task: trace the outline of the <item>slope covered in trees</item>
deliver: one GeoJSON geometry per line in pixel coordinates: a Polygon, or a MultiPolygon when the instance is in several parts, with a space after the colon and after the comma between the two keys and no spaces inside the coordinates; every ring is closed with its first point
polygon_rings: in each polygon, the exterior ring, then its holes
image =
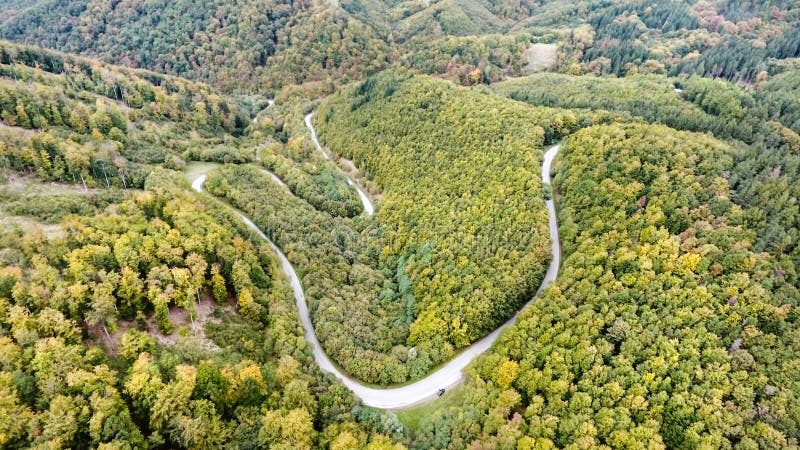
{"type": "Polygon", "coordinates": [[[0,0],[0,37],[83,54],[76,56],[0,41],[0,226],[0,346],[0,448],[397,448],[404,439],[415,448],[794,448],[798,446],[797,310],[800,260],[800,77],[800,7],[795,0],[576,0],[349,0],[333,1],[231,0],[0,0]],[[537,287],[548,257],[543,197],[552,193],[539,184],[540,146],[566,138],[555,183],[565,258],[559,279],[470,371],[468,384],[440,410],[433,404],[416,432],[406,436],[394,417],[361,407],[351,393],[316,368],[293,309],[293,300],[267,246],[245,229],[231,209],[212,196],[189,194],[178,170],[189,162],[231,163],[209,173],[207,191],[246,212],[283,249],[301,275],[318,337],[329,355],[354,377],[377,384],[401,383],[424,375],[509,317],[537,287]],[[363,217],[358,197],[336,165],[323,159],[309,139],[301,117],[314,110],[320,138],[335,154],[352,160],[379,207],[375,218],[363,217]],[[555,72],[523,77],[536,65],[530,44],[558,45],[555,72]],[[472,90],[411,72],[435,75],[472,90]]]}
{"type": "Polygon", "coordinates": [[[181,168],[186,159],[206,159],[222,161],[245,161],[252,158],[241,146],[240,139],[249,121],[244,110],[205,86],[178,78],[121,68],[58,53],[0,42],[0,113],[1,129],[0,156],[6,169],[35,172],[43,179],[63,182],[125,187],[141,187],[152,165],[181,168]]]}
{"type": "Polygon", "coordinates": [[[323,213],[316,213],[256,170],[232,167],[210,175],[205,188],[211,193],[225,198],[252,216],[255,222],[283,248],[304,279],[317,334],[328,354],[349,372],[362,380],[386,384],[420,377],[460,348],[483,336],[509,317],[537,289],[548,260],[547,221],[539,175],[543,129],[531,124],[548,122],[554,114],[461,88],[427,77],[408,77],[390,73],[366,81],[324,103],[317,114],[320,136],[333,151],[353,160],[382,190],[376,221],[338,221],[323,213]]]}
{"type": "Polygon", "coordinates": [[[497,83],[491,89],[498,94],[534,105],[579,108],[627,113],[619,118],[627,120],[639,118],[651,123],[661,123],[680,130],[709,132],[720,138],[736,139],[749,144],[770,142],[775,140],[770,133],[784,133],[782,121],[787,125],[791,123],[793,94],[785,82],[764,85],[752,91],[721,80],[712,80],[695,76],[687,78],[670,78],[658,75],[632,75],[623,78],[542,73],[497,83]]]}
{"type": "Polygon", "coordinates": [[[550,73],[541,73],[498,83],[492,86],[494,92],[516,100],[536,105],[566,108],[572,109],[577,108],[626,112],[635,117],[640,117],[648,122],[662,123],[677,129],[730,133],[729,129],[723,128],[726,124],[707,112],[685,100],[677,89],[685,84],[685,80],[671,79],[661,76],[632,76],[621,78],[586,76],[578,76],[550,73]]]}
{"type": "Polygon", "coordinates": [[[623,113],[618,119],[627,121],[638,117],[649,122],[667,124],[678,129],[710,132],[720,138],[737,139],[734,165],[729,175],[735,200],[748,209],[748,224],[759,233],[754,247],[759,251],[768,251],[778,258],[789,258],[793,267],[800,266],[800,251],[797,244],[800,222],[797,203],[800,174],[798,163],[800,136],[792,130],[796,99],[795,70],[791,65],[772,80],[763,82],[749,90],[721,80],[712,80],[695,76],[687,79],[656,76],[633,76],[617,78],[540,74],[499,83],[492,88],[498,94],[536,105],[552,105],[568,108],[582,107],[592,109],[595,115],[606,108],[623,113]],[[680,86],[681,92],[673,92],[672,85],[680,86]]]}
{"type": "Polygon", "coordinates": [[[567,32],[563,48],[561,69],[576,71],[585,70],[596,73],[622,75],[637,73],[695,74],[710,77],[719,77],[731,80],[754,80],[762,70],[767,70],[769,58],[783,59],[797,57],[800,50],[800,36],[797,32],[798,4],[790,0],[766,2],[740,1],[671,1],[628,0],[619,2],[579,2],[573,5],[562,2],[547,2],[540,13],[518,26],[522,28],[531,27],[569,25],[572,29],[567,32]]]}
{"type": "Polygon", "coordinates": [[[488,83],[523,74],[529,61],[524,51],[533,43],[559,43],[558,71],[622,75],[639,73],[686,74],[751,81],[770,68],[770,61],[800,56],[800,39],[797,26],[799,7],[790,0],[765,2],[708,0],[656,2],[652,0],[594,1],[463,1],[441,0],[426,2],[414,1],[350,0],[339,2],[292,2],[281,0],[140,2],[96,0],[1,0],[0,5],[0,37],[98,57],[113,62],[211,82],[226,91],[263,92],[305,82],[360,79],[393,65],[410,65],[423,73],[440,74],[465,84],[488,83]]]}
{"type": "Polygon", "coordinates": [[[390,74],[365,80],[353,89],[329,97],[318,110],[319,137],[330,147],[358,164],[384,191],[377,217],[384,231],[384,245],[380,257],[384,265],[408,276],[415,317],[410,327],[409,343],[415,345],[447,336],[446,342],[458,348],[489,332],[506,318],[537,289],[547,258],[546,216],[537,169],[541,163],[542,128],[535,126],[537,117],[526,108],[467,91],[427,77],[406,77],[390,74]]]}
{"type": "MultiPolygon", "coordinates": [[[[162,167],[182,168],[185,159],[250,162],[263,138],[276,142],[263,156],[277,156],[292,146],[279,143],[280,132],[268,126],[254,126],[237,102],[195,82],[140,70],[120,68],[79,57],[1,42],[0,47],[0,178],[0,214],[3,226],[0,243],[0,448],[150,448],[345,447],[393,448],[403,429],[392,418],[360,406],[351,393],[319,371],[304,340],[290,291],[266,243],[251,235],[229,208],[208,197],[191,195],[182,174],[162,167]]],[[[322,209],[333,208],[323,187],[347,186],[342,176],[336,177],[305,164],[294,167],[298,193],[322,209]]]]}
{"type": "Polygon", "coordinates": [[[787,267],[787,279],[796,286],[800,284],[797,271],[800,266],[800,206],[797,199],[800,194],[800,136],[784,128],[773,131],[765,142],[756,144],[740,150],[735,167],[731,172],[731,180],[735,187],[735,200],[748,208],[748,222],[758,233],[755,245],[756,250],[769,252],[780,260],[782,267],[787,267]]]}
{"type": "Polygon", "coordinates": [[[302,281],[317,335],[329,356],[351,374],[361,379],[384,384],[404,381],[410,376],[418,377],[430,369],[427,355],[417,361],[409,360],[405,341],[408,333],[404,306],[396,297],[392,275],[379,270],[376,257],[378,250],[370,240],[371,236],[380,235],[380,231],[367,224],[336,219],[325,213],[318,212],[277,184],[266,174],[254,168],[229,166],[210,173],[203,188],[244,211],[285,253],[297,270],[302,281]]]}
{"type": "Polygon", "coordinates": [[[800,175],[797,160],[800,137],[793,131],[797,97],[795,80],[797,71],[791,63],[780,74],[760,82],[751,90],[720,80],[711,80],[695,76],[687,79],[656,76],[633,76],[617,78],[540,74],[499,83],[492,87],[495,92],[530,104],[588,108],[596,111],[606,109],[629,113],[621,118],[640,117],[649,122],[667,124],[678,129],[710,132],[721,138],[741,140],[731,179],[737,201],[750,208],[750,224],[760,232],[755,248],[769,251],[779,257],[790,256],[795,266],[799,263],[796,237],[800,226],[796,207],[797,180],[800,175]],[[673,92],[672,86],[680,86],[680,92],[673,92]]]}
{"type": "MultiPolygon", "coordinates": [[[[431,40],[446,36],[462,36],[506,31],[512,24],[515,14],[500,5],[485,6],[479,1],[463,2],[444,1],[425,6],[411,2],[392,5],[377,1],[342,2],[341,7],[322,3],[248,0],[243,2],[183,0],[174,2],[111,2],[103,0],[43,0],[22,3],[12,0],[2,0],[0,4],[0,37],[103,58],[107,61],[210,82],[227,91],[246,92],[269,90],[310,81],[362,78],[386,67],[402,54],[415,55],[417,47],[428,47],[431,40]],[[404,18],[398,24],[386,17],[404,18]]],[[[510,69],[519,74],[526,37],[498,44],[495,37],[483,42],[479,38],[468,41],[477,44],[471,57],[459,53],[452,43],[435,44],[421,51],[436,58],[435,67],[425,60],[414,58],[415,66],[427,73],[450,63],[449,73],[460,72],[462,76],[476,69],[486,72],[487,81],[510,69]]]]}
{"type": "Polygon", "coordinates": [[[0,3],[0,15],[8,18],[3,21],[0,36],[70,52],[93,55],[115,63],[212,82],[229,91],[253,91],[247,87],[253,83],[262,89],[354,73],[369,73],[369,67],[383,67],[387,53],[386,43],[374,37],[372,30],[346,14],[336,13],[336,9],[308,3],[287,1],[218,1],[184,0],[167,2],[151,1],[142,2],[94,0],[46,0],[21,3],[5,0],[0,3]]]}
{"type": "Polygon", "coordinates": [[[744,210],[733,202],[726,176],[734,161],[729,146],[706,136],[684,133],[655,125],[614,125],[586,128],[568,139],[561,152],[556,181],[565,258],[559,281],[525,311],[517,325],[501,337],[498,345],[477,363],[467,385],[464,403],[438,412],[419,430],[414,448],[550,448],[554,447],[667,448],[787,448],[796,445],[797,424],[796,371],[780,369],[798,364],[791,347],[797,338],[797,289],[788,283],[783,266],[768,254],[752,250],[758,234],[746,225],[744,210]]]}
{"type": "Polygon", "coordinates": [[[397,432],[397,425],[373,412],[359,408],[351,393],[325,378],[315,366],[304,343],[289,290],[267,246],[249,236],[228,209],[209,200],[202,202],[169,179],[180,179],[180,173],[158,171],[148,176],[147,191],[126,195],[95,215],[71,215],[62,220],[63,235],[47,239],[35,232],[23,235],[17,230],[4,230],[0,236],[0,349],[0,445],[4,448],[74,448],[78,447],[125,448],[167,447],[172,448],[270,447],[315,448],[346,442],[371,448],[396,448],[383,433],[397,432]],[[203,318],[209,307],[221,315],[206,325],[204,334],[211,344],[199,345],[189,323],[203,318]],[[172,334],[177,326],[178,344],[166,345],[161,333],[172,334]],[[172,321],[188,315],[185,325],[172,321]],[[158,331],[147,327],[152,319],[158,331]],[[232,304],[239,314],[229,313],[232,304]],[[110,348],[107,354],[97,343],[110,348]]]}
{"type": "Polygon", "coordinates": [[[263,157],[262,164],[271,171],[297,195],[310,203],[316,208],[334,215],[352,217],[362,212],[362,207],[357,194],[355,190],[347,184],[346,180],[331,167],[323,163],[305,162],[300,164],[280,154],[273,154],[263,157]]]}
{"type": "Polygon", "coordinates": [[[246,111],[238,100],[219,94],[206,85],[179,78],[109,65],[96,61],[41,49],[0,42],[0,163],[3,169],[32,172],[44,180],[83,184],[87,189],[95,186],[142,187],[147,175],[154,166],[182,169],[190,161],[245,163],[263,157],[262,163],[285,179],[295,194],[320,209],[339,215],[353,216],[360,211],[360,202],[345,177],[335,172],[335,167],[317,159],[311,145],[301,139],[286,139],[282,126],[267,118],[262,123],[252,124],[246,111]]]}
{"type": "Polygon", "coordinates": [[[774,76],[770,76],[766,82],[759,86],[756,92],[757,99],[765,104],[768,110],[769,117],[782,123],[796,132],[800,134],[800,60],[794,60],[785,68],[779,68],[780,72],[774,76]]]}

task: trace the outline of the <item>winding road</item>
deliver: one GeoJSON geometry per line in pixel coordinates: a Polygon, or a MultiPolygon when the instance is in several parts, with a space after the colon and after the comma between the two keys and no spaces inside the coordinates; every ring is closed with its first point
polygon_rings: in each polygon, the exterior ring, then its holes
{"type": "MultiPolygon", "coordinates": [[[[345,174],[348,183],[355,188],[357,192],[367,216],[372,216],[374,213],[374,207],[369,198],[361,187],[358,186],[352,178],[345,174]]],[[[317,137],[317,135],[312,123],[313,113],[309,113],[304,117],[304,121],[311,134],[312,140],[316,147],[323,155],[327,161],[331,159],[327,153],[322,147],[317,137]]]]}
{"type": "MultiPolygon", "coordinates": [[[[330,373],[338,378],[362,400],[364,404],[372,407],[397,410],[402,409],[436,398],[438,390],[442,388],[449,389],[459,384],[464,379],[463,370],[475,358],[489,349],[499,337],[502,331],[516,322],[519,312],[491,333],[463,350],[454,358],[424,378],[404,386],[384,389],[367,386],[341,372],[332,362],[324,351],[315,333],[301,283],[293,267],[282,251],[244,214],[239,213],[244,223],[269,244],[278,256],[282,270],[289,279],[303,327],[306,340],[311,344],[315,361],[323,371],[330,373]]],[[[554,201],[546,199],[546,205],[549,215],[549,230],[552,258],[544,278],[535,296],[523,308],[535,300],[546,287],[556,279],[561,259],[561,250],[554,201]]],[[[550,184],[551,179],[550,174],[551,164],[561,145],[555,145],[545,153],[541,173],[543,183],[550,184]]],[[[206,175],[202,174],[192,182],[192,189],[202,193],[206,175]]],[[[307,125],[311,128],[313,138],[316,144],[316,136],[310,124],[309,116],[306,116],[307,125]]]]}
{"type": "MultiPolygon", "coordinates": [[[[263,109],[262,112],[265,111],[274,105],[274,100],[270,99],[267,99],[268,106],[263,109]]],[[[260,112],[259,112],[252,118],[252,122],[255,123],[257,123],[257,119],[260,112]]]]}

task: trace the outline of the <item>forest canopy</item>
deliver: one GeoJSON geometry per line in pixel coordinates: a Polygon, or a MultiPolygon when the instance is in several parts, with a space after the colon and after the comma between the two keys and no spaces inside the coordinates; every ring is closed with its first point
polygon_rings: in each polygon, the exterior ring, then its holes
{"type": "Polygon", "coordinates": [[[537,290],[550,256],[540,172],[543,128],[529,125],[548,115],[507,100],[453,86],[432,78],[389,73],[367,80],[325,102],[316,114],[321,140],[335,153],[353,161],[379,189],[380,205],[374,220],[337,221],[309,207],[257,170],[230,167],[211,174],[207,186],[210,193],[226,199],[252,216],[255,222],[287,252],[306,283],[315,330],[328,354],[350,373],[364,380],[383,384],[398,383],[425,375],[429,370],[504,321],[537,290]]]}
{"type": "Polygon", "coordinates": [[[298,327],[291,294],[268,247],[249,236],[226,207],[199,199],[167,180],[176,173],[155,173],[148,178],[148,190],[127,196],[94,215],[69,215],[62,220],[63,236],[48,239],[38,232],[3,231],[0,258],[0,391],[3,399],[0,409],[0,446],[6,448],[100,446],[115,448],[173,447],[198,448],[247,445],[317,447],[343,433],[365,446],[373,434],[393,432],[397,425],[374,428],[355,423],[362,418],[352,394],[323,377],[310,358],[298,327]],[[113,351],[105,354],[97,344],[110,345],[113,351]],[[194,324],[208,321],[204,329],[194,324]]]}
{"type": "MultiPolygon", "coordinates": [[[[275,129],[250,129],[248,115],[235,99],[220,95],[206,85],[169,76],[118,67],[80,57],[2,42],[0,46],[0,180],[0,350],[0,448],[223,448],[263,447],[322,448],[343,440],[359,447],[393,448],[404,428],[394,418],[362,407],[352,393],[320,372],[302,335],[291,291],[269,246],[244,227],[230,208],[210,197],[191,194],[182,173],[164,167],[184,168],[184,158],[241,163],[254,160],[256,139],[279,137],[275,129]],[[201,147],[228,150],[196,152],[201,147]]],[[[315,178],[299,167],[305,191],[320,192],[321,186],[347,183],[332,176],[315,178]]]]}
{"type": "Polygon", "coordinates": [[[565,258],[559,280],[522,313],[520,321],[473,367],[462,403],[437,412],[418,432],[415,448],[515,447],[520,448],[569,448],[573,446],[623,448],[642,445],[652,448],[726,448],[736,443],[747,448],[788,448],[797,444],[796,371],[779,369],[798,364],[790,344],[797,339],[797,287],[788,283],[782,265],[768,254],[752,250],[757,234],[746,226],[744,209],[731,201],[731,189],[725,177],[734,160],[727,145],[710,138],[654,125],[614,125],[585,128],[569,138],[563,147],[555,182],[561,210],[559,214],[565,258]]]}
{"type": "Polygon", "coordinates": [[[795,0],[234,0],[0,0],[0,42],[0,448],[225,449],[427,450],[632,449],[780,449],[800,447],[800,335],[800,4],[795,0]],[[554,155],[552,184],[542,183],[543,154],[554,155]],[[378,410],[364,405],[402,406],[403,412],[378,410]],[[545,274],[556,280],[535,296],[545,274]],[[558,217],[548,217],[545,200],[552,200],[558,217]]]}

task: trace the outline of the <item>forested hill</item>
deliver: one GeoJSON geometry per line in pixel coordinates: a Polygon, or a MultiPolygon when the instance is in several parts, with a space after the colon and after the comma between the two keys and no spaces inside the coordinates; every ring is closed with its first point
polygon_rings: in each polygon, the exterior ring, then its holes
{"type": "Polygon", "coordinates": [[[463,76],[479,63],[499,73],[515,62],[518,72],[526,40],[492,38],[487,44],[474,39],[463,42],[446,41],[440,44],[428,45],[429,38],[445,35],[461,36],[508,30],[513,23],[501,5],[488,9],[479,2],[436,2],[428,7],[413,2],[391,5],[378,1],[341,2],[296,2],[285,0],[206,1],[200,0],[121,2],[90,0],[45,0],[30,1],[2,0],[0,4],[0,37],[103,58],[108,61],[211,82],[228,91],[264,91],[288,85],[332,79],[345,80],[367,76],[395,62],[407,50],[395,44],[417,36],[413,48],[435,57],[435,62],[406,60],[427,70],[453,63],[452,57],[467,50],[471,53],[455,64],[463,76]],[[491,50],[503,48],[505,53],[489,62],[491,50]],[[398,25],[391,19],[404,17],[398,25]]]}
{"type": "MultiPolygon", "coordinates": [[[[180,171],[188,159],[243,163],[253,160],[256,136],[264,139],[272,127],[255,125],[238,103],[195,81],[105,64],[94,60],[0,41],[0,442],[0,448],[93,448],[116,449],[169,448],[318,448],[339,445],[349,448],[398,449],[403,429],[393,417],[361,407],[351,392],[319,371],[304,340],[291,291],[269,246],[246,228],[231,208],[207,196],[192,194],[180,171]]],[[[348,190],[344,179],[331,176],[331,170],[283,163],[292,168],[293,189],[323,210],[347,209],[322,197],[337,194],[336,183],[348,190]]],[[[278,158],[279,141],[261,153],[278,158]]]]}
{"type": "Polygon", "coordinates": [[[416,435],[415,448],[543,448],[795,448],[798,429],[797,369],[798,361],[794,349],[798,331],[796,273],[779,251],[777,257],[753,249],[759,234],[748,225],[748,213],[736,202],[727,178],[737,170],[731,147],[706,135],[683,133],[660,125],[613,125],[589,127],[572,135],[563,145],[555,181],[565,258],[558,281],[522,313],[520,320],[475,367],[459,396],[425,417],[416,435]]]}
{"type": "Polygon", "coordinates": [[[147,177],[146,191],[89,191],[51,182],[39,188],[31,178],[15,178],[0,188],[1,221],[0,237],[0,448],[93,448],[116,449],[172,448],[324,448],[338,442],[348,448],[403,449],[386,435],[403,432],[396,419],[361,407],[353,394],[318,371],[303,337],[289,288],[270,249],[256,236],[250,234],[227,206],[189,193],[180,173],[159,168],[147,177]],[[24,229],[9,220],[26,215],[24,229]]]}
{"type": "Polygon", "coordinates": [[[794,266],[800,266],[800,246],[796,243],[800,230],[800,216],[796,199],[800,191],[800,140],[796,118],[800,116],[800,99],[798,95],[800,73],[795,64],[788,64],[783,72],[751,89],[745,89],[727,82],[694,76],[687,79],[648,75],[629,76],[624,78],[538,74],[498,83],[492,86],[496,92],[533,105],[613,111],[649,122],[665,124],[677,129],[712,133],[719,138],[736,140],[737,153],[735,169],[730,174],[736,200],[749,207],[748,216],[752,226],[759,231],[755,249],[771,251],[778,259],[791,258],[794,266]]]}
{"type": "Polygon", "coordinates": [[[182,78],[112,65],[88,58],[0,41],[0,124],[0,160],[5,168],[34,173],[43,180],[82,184],[89,188],[96,186],[130,188],[141,188],[154,166],[180,170],[191,162],[244,163],[258,161],[283,178],[295,194],[315,207],[335,215],[352,216],[361,211],[358,197],[332,165],[308,156],[299,162],[288,157],[305,148],[308,154],[311,144],[298,139],[287,140],[282,123],[267,119],[262,123],[253,122],[249,117],[269,104],[263,97],[235,98],[221,94],[208,85],[182,78]]]}
{"type": "Polygon", "coordinates": [[[434,367],[507,320],[538,288],[548,262],[547,216],[539,173],[545,127],[555,115],[506,99],[465,89],[434,78],[389,72],[368,79],[328,99],[314,117],[322,140],[332,151],[354,161],[362,169],[379,197],[379,209],[369,222],[335,221],[310,209],[258,171],[230,167],[209,176],[207,190],[242,209],[281,246],[292,250],[288,255],[303,280],[315,329],[326,353],[353,376],[372,383],[391,384],[423,377],[434,367]]]}
{"type": "Polygon", "coordinates": [[[3,0],[0,4],[0,16],[8,18],[2,23],[2,36],[70,52],[88,54],[121,64],[212,82],[231,91],[266,89],[276,85],[300,83],[309,79],[319,79],[322,73],[339,77],[373,71],[385,65],[388,51],[385,42],[377,38],[372,29],[349,16],[323,6],[285,0],[209,1],[202,0],[154,1],[114,1],[80,0],[23,2],[3,0]]]}
{"type": "Polygon", "coordinates": [[[245,161],[253,157],[244,153],[239,141],[250,121],[247,112],[233,102],[204,85],[184,79],[110,65],[87,59],[35,48],[19,46],[0,41],[0,116],[2,120],[0,154],[7,168],[36,172],[41,179],[96,186],[142,187],[148,173],[156,165],[180,170],[188,159],[212,159],[222,161],[245,161]]]}
{"type": "Polygon", "coordinates": [[[203,1],[199,0],[151,1],[63,0],[0,0],[0,37],[103,58],[108,61],[211,82],[226,91],[261,92],[310,81],[361,79],[393,64],[407,66],[465,84],[487,83],[523,74],[533,65],[555,66],[560,71],[623,75],[634,73],[694,74],[753,82],[762,71],[772,72],[775,61],[800,56],[799,5],[791,0],[765,2],[730,0],[699,1],[675,0],[656,2],[648,0],[626,0],[615,2],[584,0],[574,2],[517,0],[467,1],[442,0],[429,2],[365,0],[292,2],[287,0],[203,1]],[[558,44],[558,53],[542,59],[529,47],[534,43],[558,44]]]}
{"type": "Polygon", "coordinates": [[[0,0],[0,448],[393,450],[706,449],[800,449],[800,0],[0,0]],[[398,412],[366,408],[354,391],[368,404],[397,406],[434,399],[398,412]],[[359,195],[368,196],[375,209],[365,213],[359,195]],[[555,280],[539,292],[542,277],[555,280]]]}

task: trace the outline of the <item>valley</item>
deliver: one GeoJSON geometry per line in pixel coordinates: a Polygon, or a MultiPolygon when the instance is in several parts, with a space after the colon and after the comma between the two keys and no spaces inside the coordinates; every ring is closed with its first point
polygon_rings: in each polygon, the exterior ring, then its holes
{"type": "Polygon", "coordinates": [[[800,335],[800,7],[792,0],[612,0],[477,0],[205,1],[0,0],[0,83],[0,448],[437,450],[566,449],[792,449],[800,443],[800,335]]]}
{"type": "MultiPolygon", "coordinates": [[[[489,334],[460,352],[453,358],[420,380],[400,387],[374,388],[350,377],[347,373],[342,373],[339,366],[331,361],[322,348],[316,335],[309,313],[301,282],[290,262],[279,248],[245,215],[240,213],[243,222],[269,244],[280,259],[282,272],[289,280],[304,329],[306,340],[313,345],[314,359],[321,369],[336,376],[367,405],[378,408],[396,410],[406,408],[435,398],[439,389],[449,390],[463,381],[463,371],[475,358],[489,349],[505,329],[513,325],[517,318],[517,314],[489,334]]],[[[552,199],[546,201],[550,219],[548,224],[551,242],[551,261],[546,274],[536,293],[536,297],[556,278],[560,261],[560,244],[554,203],[552,199]]],[[[559,146],[555,145],[546,154],[541,170],[543,183],[550,184],[551,164],[557,153],[559,146]]],[[[207,175],[199,174],[192,183],[192,188],[201,193],[207,175]]]]}

